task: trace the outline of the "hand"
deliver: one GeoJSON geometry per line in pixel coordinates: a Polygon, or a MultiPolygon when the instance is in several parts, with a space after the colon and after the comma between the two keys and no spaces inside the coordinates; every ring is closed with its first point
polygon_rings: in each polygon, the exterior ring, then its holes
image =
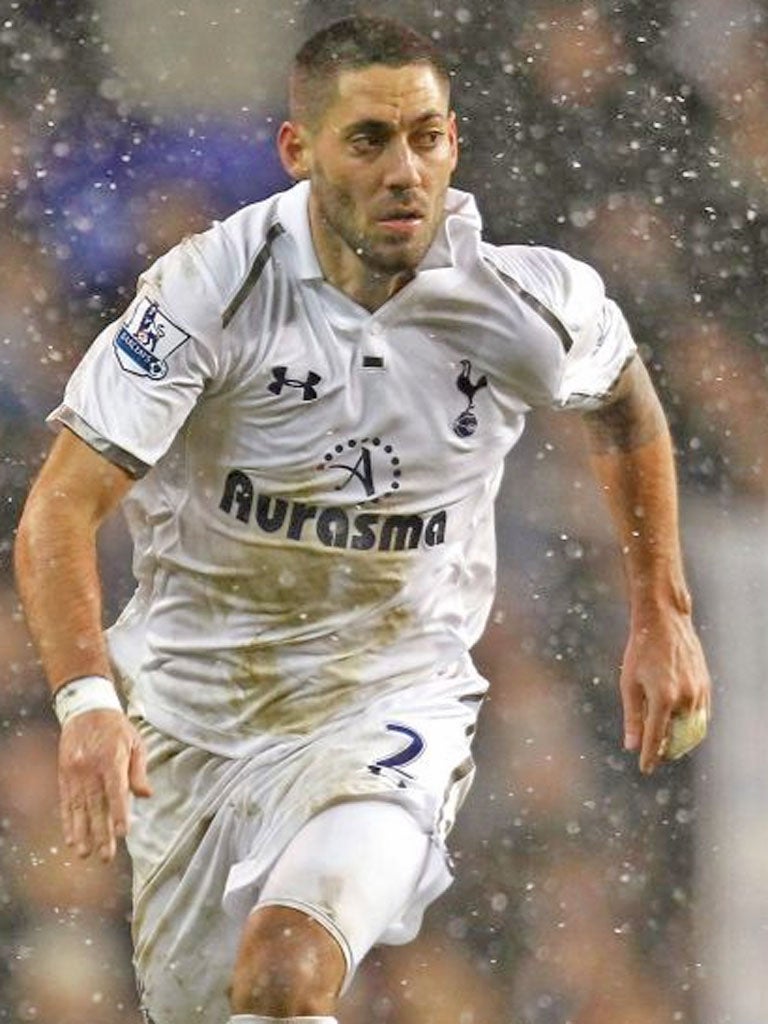
{"type": "Polygon", "coordinates": [[[115,710],[91,710],[73,717],[62,728],[59,749],[59,775],[60,799],[64,837],[67,846],[74,846],[79,856],[87,858],[95,849],[103,862],[110,862],[115,856],[117,839],[125,836],[128,829],[130,792],[139,797],[151,796],[142,742],[135,728],[123,713],[115,710]]]}
{"type": "Polygon", "coordinates": [[[632,625],[623,666],[620,682],[624,716],[624,749],[639,752],[639,765],[642,772],[650,774],[662,759],[663,745],[673,716],[704,708],[709,716],[711,697],[711,685],[703,652],[689,614],[671,609],[632,625]]]}

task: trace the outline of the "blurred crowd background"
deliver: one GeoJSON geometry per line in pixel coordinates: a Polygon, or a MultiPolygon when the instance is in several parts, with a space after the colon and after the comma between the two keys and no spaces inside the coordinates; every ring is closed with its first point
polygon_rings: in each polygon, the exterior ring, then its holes
{"type": "MultiPolygon", "coordinates": [[[[765,299],[768,227],[768,14],[752,0],[505,0],[378,0],[374,10],[405,19],[443,44],[451,63],[464,152],[456,184],[476,192],[490,241],[543,242],[595,264],[622,306],[665,403],[679,455],[684,533],[699,620],[714,668],[718,714],[709,747],[646,780],[621,748],[617,681],[627,620],[618,555],[587,468],[578,418],[538,412],[509,463],[499,516],[500,589],[491,624],[476,654],[492,685],[477,743],[478,779],[451,842],[459,880],[431,912],[416,944],[373,953],[354,985],[339,1019],[347,1024],[764,1024],[768,946],[767,817],[762,793],[765,637],[768,398],[765,299]]],[[[291,55],[306,35],[334,18],[366,7],[352,2],[225,0],[158,4],[145,0],[0,0],[0,970],[0,1022],[52,1024],[137,1024],[130,963],[127,863],[107,868],[74,862],[62,845],[56,809],[56,732],[43,681],[18,610],[11,574],[12,538],[26,490],[50,442],[43,421],[88,342],[128,303],[139,271],[182,237],[286,184],[271,141],[285,110],[285,73],[291,55]]],[[[132,588],[124,529],[117,519],[105,528],[102,551],[110,618],[132,588]]]]}

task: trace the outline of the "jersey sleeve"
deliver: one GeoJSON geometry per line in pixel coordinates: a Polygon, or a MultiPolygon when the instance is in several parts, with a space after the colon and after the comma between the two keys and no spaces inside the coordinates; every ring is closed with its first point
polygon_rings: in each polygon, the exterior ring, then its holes
{"type": "Polygon", "coordinates": [[[197,240],[189,238],[160,259],[139,278],[136,296],[122,317],[102,330],[68,381],[62,404],[49,415],[48,422],[55,427],[64,425],[80,436],[85,442],[135,477],[141,477],[165,454],[205,387],[223,373],[221,346],[221,304],[218,289],[204,261],[197,240]]]}
{"type": "Polygon", "coordinates": [[[552,264],[549,277],[552,311],[565,328],[570,344],[565,351],[554,406],[562,408],[575,408],[585,410],[597,407],[607,399],[623,370],[636,353],[636,346],[627,323],[618,305],[606,295],[604,284],[599,274],[589,265],[558,252],[547,250],[542,257],[552,264]]]}
{"type": "Polygon", "coordinates": [[[503,258],[524,292],[522,296],[550,326],[559,339],[559,365],[554,376],[550,404],[556,408],[583,409],[596,408],[607,399],[623,370],[636,353],[636,346],[627,323],[618,305],[607,296],[602,278],[592,267],[561,252],[541,247],[510,246],[504,248],[503,258]]]}

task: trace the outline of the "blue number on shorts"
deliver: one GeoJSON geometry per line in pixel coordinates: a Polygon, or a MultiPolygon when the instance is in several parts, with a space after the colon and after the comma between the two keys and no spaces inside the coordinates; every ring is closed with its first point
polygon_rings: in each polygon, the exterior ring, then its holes
{"type": "MultiPolygon", "coordinates": [[[[407,726],[395,723],[387,723],[386,728],[391,732],[400,734],[408,738],[408,743],[393,754],[380,759],[368,767],[372,773],[378,775],[384,769],[388,768],[407,778],[413,778],[408,772],[404,771],[403,766],[415,760],[422,752],[426,743],[419,733],[407,726]]],[[[400,781],[400,787],[406,784],[400,781]]]]}

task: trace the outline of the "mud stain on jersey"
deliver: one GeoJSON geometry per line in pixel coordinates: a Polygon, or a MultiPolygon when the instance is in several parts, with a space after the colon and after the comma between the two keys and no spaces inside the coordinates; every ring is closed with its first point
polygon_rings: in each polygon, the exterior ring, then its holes
{"type": "Polygon", "coordinates": [[[393,645],[413,623],[414,616],[402,597],[410,559],[400,554],[352,555],[302,548],[278,547],[264,547],[253,553],[253,575],[218,580],[219,599],[225,606],[251,610],[260,632],[252,645],[235,652],[232,666],[230,708],[246,732],[307,734],[343,711],[365,701],[377,684],[369,681],[371,660],[393,645]]]}
{"type": "MultiPolygon", "coordinates": [[[[251,708],[247,721],[247,729],[262,732],[307,734],[339,715],[363,706],[377,693],[387,686],[387,679],[379,682],[366,680],[365,669],[371,658],[392,643],[411,620],[410,612],[401,607],[395,607],[383,613],[376,627],[368,632],[365,643],[361,643],[357,650],[334,661],[318,662],[316,671],[304,679],[290,678],[276,659],[265,675],[264,649],[256,649],[251,653],[250,668],[246,677],[247,694],[245,698],[251,708]]],[[[241,675],[240,686],[245,681],[241,675]]]]}
{"type": "Polygon", "coordinates": [[[256,640],[261,643],[289,643],[330,635],[333,631],[355,626],[363,617],[375,626],[376,613],[401,595],[412,563],[411,558],[398,552],[362,553],[296,546],[290,543],[254,546],[243,553],[249,562],[240,573],[208,578],[207,587],[210,596],[228,611],[252,615],[260,632],[256,640]]]}

